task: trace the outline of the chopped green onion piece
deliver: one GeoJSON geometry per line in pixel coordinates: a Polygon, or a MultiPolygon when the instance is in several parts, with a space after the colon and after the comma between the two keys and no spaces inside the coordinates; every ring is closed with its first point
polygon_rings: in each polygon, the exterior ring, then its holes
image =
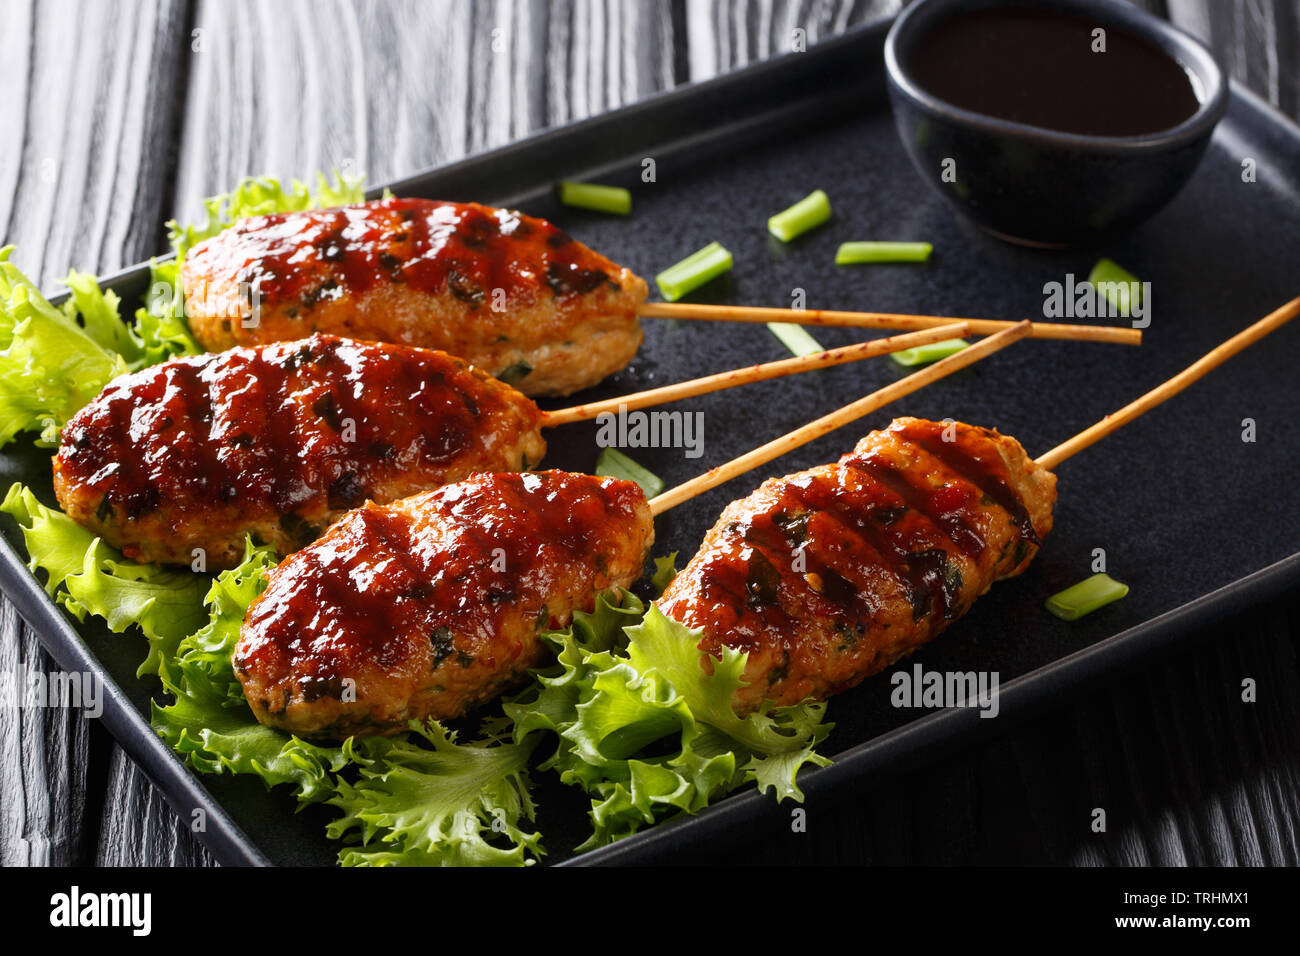
{"type": "Polygon", "coordinates": [[[718,243],[713,242],[657,275],[656,282],[664,299],[670,302],[675,301],[714,278],[731,269],[733,262],[731,253],[718,243]]]}
{"type": "Polygon", "coordinates": [[[908,367],[931,363],[955,354],[968,347],[969,343],[963,339],[950,339],[890,353],[891,359],[901,365],[908,367]]]}
{"type": "Polygon", "coordinates": [[[1108,604],[1125,597],[1129,591],[1128,586],[1114,580],[1104,573],[1098,573],[1048,598],[1045,605],[1049,612],[1063,620],[1074,621],[1108,604]]]}
{"type": "Polygon", "coordinates": [[[525,360],[519,360],[499,373],[496,377],[500,381],[512,386],[516,386],[533,371],[533,367],[525,360]]]}
{"type": "Polygon", "coordinates": [[[1136,277],[1108,258],[1102,258],[1094,266],[1087,280],[1108,299],[1121,316],[1128,317],[1132,315],[1132,307],[1140,303],[1141,285],[1136,277]]]}
{"type": "Polygon", "coordinates": [[[597,459],[596,474],[603,477],[612,477],[632,481],[640,486],[648,499],[653,497],[663,490],[664,484],[662,479],[629,457],[611,447],[605,447],[597,459]]]}
{"type": "Polygon", "coordinates": [[[831,207],[827,194],[822,190],[818,189],[785,210],[769,218],[768,229],[771,234],[784,242],[788,242],[800,235],[828,221],[831,215],[831,207]]]}
{"type": "Polygon", "coordinates": [[[630,192],[623,188],[604,185],[569,181],[560,181],[558,185],[559,200],[563,205],[622,215],[628,215],[631,211],[632,202],[630,192]]]}
{"type": "Polygon", "coordinates": [[[835,261],[837,265],[845,265],[871,263],[910,262],[923,262],[928,260],[933,248],[932,244],[924,242],[891,242],[859,241],[842,243],[837,250],[835,261]]]}
{"type": "Polygon", "coordinates": [[[812,337],[803,326],[792,323],[781,323],[773,322],[766,324],[770,331],[796,356],[802,356],[821,353],[827,350],[812,337]]]}

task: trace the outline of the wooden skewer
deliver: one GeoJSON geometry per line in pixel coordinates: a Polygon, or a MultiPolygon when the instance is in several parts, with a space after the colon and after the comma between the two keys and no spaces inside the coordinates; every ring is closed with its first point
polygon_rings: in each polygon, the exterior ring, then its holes
{"type": "Polygon", "coordinates": [[[1228,359],[1282,326],[1300,313],[1300,297],[1297,297],[1218,346],[1184,370],[1111,415],[1036,459],[1038,465],[1054,470],[1060,463],[1180,392],[1228,359]]]}
{"type": "Polygon", "coordinates": [[[970,365],[1008,345],[1031,334],[1031,323],[1026,319],[959,352],[878,390],[840,409],[790,432],[737,458],[658,495],[649,502],[652,512],[656,516],[697,495],[827,434],[839,427],[862,417],[953,372],[970,365]]]}
{"type": "MultiPolygon", "coordinates": [[[[991,335],[1016,325],[1014,321],[904,314],[826,310],[798,310],[786,308],[647,302],[640,307],[637,314],[647,317],[762,323],[785,322],[803,325],[902,330],[917,330],[960,321],[968,323],[972,335],[991,335]]],[[[1034,322],[1030,336],[1037,338],[1099,342],[1137,346],[1141,344],[1142,334],[1139,329],[1084,325],[1034,322]]]]}
{"type": "Polygon", "coordinates": [[[737,386],[847,363],[971,334],[966,322],[959,321],[922,331],[868,341],[825,351],[746,367],[609,399],[542,413],[542,427],[550,427],[594,418],[606,412],[628,411],[671,402],[737,386]]]}

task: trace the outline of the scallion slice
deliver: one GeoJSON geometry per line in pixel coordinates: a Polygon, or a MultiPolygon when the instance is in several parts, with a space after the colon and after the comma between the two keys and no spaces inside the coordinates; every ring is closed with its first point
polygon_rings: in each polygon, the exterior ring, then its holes
{"type": "Polygon", "coordinates": [[[521,359],[496,375],[497,379],[511,386],[516,386],[533,371],[533,367],[525,360],[521,359]]]}
{"type": "Polygon", "coordinates": [[[903,262],[922,262],[927,261],[932,251],[932,244],[924,242],[894,242],[858,241],[842,243],[838,248],[835,259],[836,265],[903,262]]]}
{"type": "Polygon", "coordinates": [[[1137,278],[1115,262],[1107,258],[1102,258],[1094,265],[1087,280],[1110,301],[1120,316],[1131,317],[1133,306],[1139,305],[1141,285],[1137,278]]]}
{"type": "Polygon", "coordinates": [[[1128,586],[1114,580],[1105,573],[1098,573],[1048,598],[1045,605],[1049,612],[1063,620],[1074,621],[1108,604],[1125,597],[1129,591],[1128,586]]]}
{"type": "Polygon", "coordinates": [[[596,463],[596,475],[604,477],[612,477],[631,481],[639,485],[648,499],[653,497],[663,490],[664,484],[662,479],[629,457],[611,447],[606,447],[601,452],[596,463]]]}
{"type": "Polygon", "coordinates": [[[766,323],[769,330],[796,356],[802,356],[820,353],[826,351],[822,345],[802,326],[794,323],[766,323]]]}
{"type": "Polygon", "coordinates": [[[623,188],[597,184],[568,181],[560,181],[558,185],[559,200],[564,205],[620,215],[630,215],[632,203],[630,192],[623,188]]]}
{"type": "Polygon", "coordinates": [[[679,262],[656,275],[656,283],[665,301],[673,302],[709,281],[731,269],[733,262],[731,253],[718,243],[713,242],[679,262]]]}
{"type": "Polygon", "coordinates": [[[818,189],[785,210],[769,218],[768,229],[771,234],[784,242],[788,242],[800,235],[828,221],[831,215],[831,208],[828,196],[823,190],[818,189]]]}
{"type": "Polygon", "coordinates": [[[969,344],[966,340],[957,338],[945,340],[899,351],[890,353],[891,359],[902,366],[909,367],[931,363],[957,353],[966,348],[969,344]]]}

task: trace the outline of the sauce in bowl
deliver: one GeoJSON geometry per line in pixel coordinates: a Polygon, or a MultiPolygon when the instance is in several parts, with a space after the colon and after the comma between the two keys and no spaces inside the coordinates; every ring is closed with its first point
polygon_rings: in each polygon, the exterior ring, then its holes
{"type": "Polygon", "coordinates": [[[983,115],[1067,133],[1113,137],[1139,136],[1174,128],[1194,115],[1201,104],[1187,72],[1171,57],[1141,38],[1068,12],[1039,7],[1006,6],[958,12],[933,25],[915,47],[905,66],[919,87],[954,106],[983,115]],[[1094,30],[1104,29],[1104,52],[1100,52],[1094,30]]]}

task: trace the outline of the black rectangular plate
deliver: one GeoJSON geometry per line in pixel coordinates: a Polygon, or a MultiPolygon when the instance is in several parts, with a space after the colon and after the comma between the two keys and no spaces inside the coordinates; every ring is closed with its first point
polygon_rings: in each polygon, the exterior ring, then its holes
{"type": "MultiPolygon", "coordinates": [[[[396,194],[505,204],[553,220],[581,240],[648,277],[710,241],[722,241],[736,256],[734,272],[698,293],[699,300],[786,306],[801,288],[808,306],[999,317],[1041,317],[1044,282],[1085,277],[1100,253],[1152,283],[1152,323],[1142,348],[1028,340],[660,518],[656,551],[691,554],[724,505],[768,477],[832,460],[896,414],[954,418],[1000,429],[1039,454],[1163,380],[1300,290],[1293,251],[1300,247],[1300,131],[1240,87],[1198,173],[1171,205],[1134,233],[1103,248],[1049,254],[1007,246],[962,223],[909,166],[887,110],[881,57],[884,23],[860,28],[803,53],[789,55],[389,185],[396,194]],[[833,253],[840,241],[869,238],[928,240],[936,250],[925,266],[835,267],[833,253]],[[625,220],[560,207],[550,193],[557,178],[585,178],[625,185],[634,191],[635,213],[625,220]],[[785,247],[767,237],[766,217],[818,187],[828,190],[836,212],[832,223],[785,247]],[[1256,162],[1257,182],[1241,181],[1245,157],[1256,162]],[[655,160],[655,183],[641,181],[645,158],[655,160]]],[[[1191,627],[1294,588],[1300,580],[1300,487],[1292,473],[1300,445],[1294,432],[1299,322],[1233,360],[1206,381],[1061,467],[1056,527],[1030,571],[993,589],[968,616],[914,658],[929,669],[998,671],[1004,720],[1179,639],[1191,627]],[[1077,623],[1060,622],[1042,609],[1046,596],[1089,574],[1094,548],[1104,548],[1110,572],[1133,587],[1129,597],[1077,623]],[[1258,441],[1241,441],[1244,418],[1255,419],[1258,441]]],[[[194,807],[207,811],[206,845],[225,864],[320,864],[332,862],[337,846],[324,838],[324,808],[292,814],[292,800],[252,779],[200,777],[187,771],[147,726],[148,702],[158,685],[134,679],[143,642],[68,622],[26,570],[15,525],[5,518],[0,583],[62,668],[98,671],[106,681],[105,724],[187,820],[194,807]]],[[[679,448],[629,450],[672,485],[904,374],[886,358],[696,399],[686,408],[705,413],[705,454],[689,460],[679,448]]],[[[890,707],[888,675],[881,675],[831,702],[834,729],[824,749],[836,762],[803,778],[810,801],[850,798],[875,773],[997,724],[968,709],[927,714],[890,707]]],[[[612,395],[787,355],[763,326],[646,320],[646,344],[633,364],[583,397],[612,395]]],[[[697,816],[659,826],[574,862],[644,862],[670,860],[675,847],[789,815],[769,798],[742,792],[697,816]]],[[[562,862],[586,834],[585,799],[549,774],[536,774],[549,862],[562,862]]],[[[547,466],[590,471],[596,459],[594,424],[553,430],[547,466]]],[[[14,447],[0,454],[0,481],[24,481],[51,503],[48,452],[14,447]]],[[[128,302],[148,281],[143,265],[109,281],[128,302]]],[[[855,341],[862,335],[828,328],[814,333],[827,347],[855,341]]]]}

